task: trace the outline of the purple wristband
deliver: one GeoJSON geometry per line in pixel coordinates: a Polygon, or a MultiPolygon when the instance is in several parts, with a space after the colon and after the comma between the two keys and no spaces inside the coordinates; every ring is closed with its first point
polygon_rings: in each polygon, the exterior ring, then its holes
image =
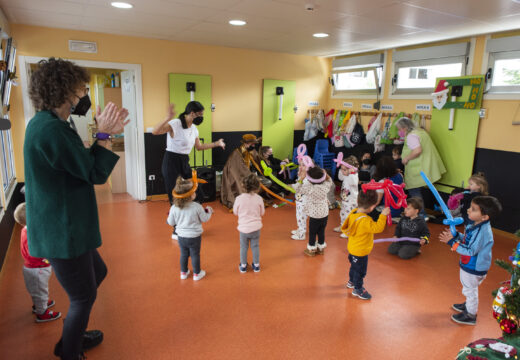
{"type": "Polygon", "coordinates": [[[100,132],[95,134],[95,138],[99,140],[106,140],[110,138],[110,134],[106,133],[102,133],[100,132]]]}

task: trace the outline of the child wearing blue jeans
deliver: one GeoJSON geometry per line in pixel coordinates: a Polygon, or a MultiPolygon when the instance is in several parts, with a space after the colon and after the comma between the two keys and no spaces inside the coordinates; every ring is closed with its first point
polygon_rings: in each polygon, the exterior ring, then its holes
{"type": "Polygon", "coordinates": [[[200,268],[200,255],[202,227],[202,223],[208,221],[213,213],[213,209],[208,206],[204,209],[200,204],[193,201],[196,197],[195,188],[192,179],[186,180],[178,176],[174,190],[174,201],[169,213],[167,220],[168,224],[175,227],[177,233],[181,256],[180,257],[180,265],[181,269],[180,278],[186,280],[190,272],[188,268],[188,258],[191,257],[193,274],[193,280],[197,281],[203,278],[207,273],[200,268]],[[183,197],[176,196],[188,195],[183,197]]]}
{"type": "Polygon", "coordinates": [[[491,265],[492,259],[493,234],[490,221],[497,217],[501,211],[502,207],[498,200],[494,197],[490,196],[476,196],[472,201],[470,206],[467,211],[468,217],[473,223],[466,226],[464,234],[458,233],[454,237],[449,230],[445,230],[439,237],[440,241],[446,243],[451,246],[451,250],[460,254],[460,279],[462,286],[462,292],[466,299],[465,303],[453,304],[452,308],[459,313],[452,315],[451,319],[457,323],[469,325],[475,325],[476,321],[478,306],[478,287],[485,278],[491,265]]]}

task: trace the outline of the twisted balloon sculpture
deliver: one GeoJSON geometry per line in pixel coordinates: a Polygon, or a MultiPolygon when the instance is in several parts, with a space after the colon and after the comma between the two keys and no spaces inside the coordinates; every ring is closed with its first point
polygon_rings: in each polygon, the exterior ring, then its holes
{"type": "Polygon", "coordinates": [[[332,160],[338,165],[335,165],[339,168],[342,165],[346,166],[346,167],[356,171],[357,172],[358,170],[359,169],[343,161],[343,153],[341,152],[339,152],[336,159],[332,160]]]}
{"type": "Polygon", "coordinates": [[[449,225],[451,234],[455,237],[458,233],[455,226],[462,224],[464,220],[460,217],[454,218],[443,200],[437,190],[431,182],[423,171],[419,173],[435,197],[441,208],[446,217],[447,218],[443,220],[443,224],[449,225]]]}
{"type": "Polygon", "coordinates": [[[280,180],[274,176],[273,171],[265,162],[264,160],[261,160],[261,166],[263,170],[263,175],[268,177],[277,184],[281,187],[291,192],[295,193],[295,189],[291,187],[284,183],[280,180]]]}
{"type": "MultiPolygon", "coordinates": [[[[308,169],[315,166],[313,161],[312,160],[309,156],[304,154],[307,152],[306,145],[302,143],[298,146],[297,151],[297,156],[298,162],[299,164],[304,166],[308,169]]],[[[327,178],[327,174],[324,170],[322,178],[316,179],[312,178],[308,175],[306,175],[306,178],[309,182],[314,183],[322,183],[327,178]]]]}
{"type": "MultiPolygon", "coordinates": [[[[407,203],[406,200],[407,196],[404,192],[405,183],[397,185],[388,179],[386,179],[382,182],[376,182],[372,180],[368,183],[362,185],[362,189],[365,194],[367,190],[376,190],[383,189],[385,196],[385,207],[391,207],[397,209],[407,207],[407,203]],[[396,196],[398,200],[394,201],[392,194],[396,196]]],[[[388,215],[387,220],[387,224],[390,225],[392,224],[392,217],[388,215]]]]}

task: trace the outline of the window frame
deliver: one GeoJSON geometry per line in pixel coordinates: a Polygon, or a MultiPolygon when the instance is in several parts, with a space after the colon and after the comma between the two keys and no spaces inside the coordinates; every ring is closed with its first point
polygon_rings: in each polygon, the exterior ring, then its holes
{"type": "Polygon", "coordinates": [[[381,92],[383,87],[382,81],[384,78],[384,65],[382,64],[380,65],[364,66],[344,68],[333,69],[331,72],[331,77],[334,81],[332,88],[332,97],[335,98],[375,98],[382,96],[381,92]],[[374,89],[361,89],[339,90],[336,89],[336,83],[335,76],[340,74],[362,72],[364,71],[371,72],[373,73],[376,86],[374,89]],[[381,76],[377,75],[378,69],[381,69],[381,76]]]}
{"type": "Polygon", "coordinates": [[[391,82],[392,95],[400,96],[405,95],[429,95],[435,90],[435,81],[433,87],[421,88],[398,88],[399,80],[397,76],[401,68],[408,68],[412,67],[417,68],[435,65],[457,64],[461,63],[461,74],[456,76],[465,76],[467,73],[468,59],[468,55],[463,56],[458,56],[426,59],[405,61],[393,62],[393,72],[391,82]]]}
{"type": "Polygon", "coordinates": [[[490,77],[486,77],[487,81],[486,86],[486,93],[490,95],[520,95],[520,85],[506,86],[493,86],[493,79],[495,68],[495,64],[497,60],[520,59],[520,49],[518,50],[489,52],[488,61],[487,68],[488,66],[488,71],[491,71],[490,77]]]}

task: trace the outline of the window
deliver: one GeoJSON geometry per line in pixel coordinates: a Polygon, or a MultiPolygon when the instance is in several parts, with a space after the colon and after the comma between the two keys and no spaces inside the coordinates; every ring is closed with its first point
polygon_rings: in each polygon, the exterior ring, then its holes
{"type": "Polygon", "coordinates": [[[377,97],[382,85],[384,56],[382,53],[369,55],[340,58],[333,59],[332,79],[333,81],[333,96],[338,97],[352,97],[363,96],[377,97]]]}
{"type": "Polygon", "coordinates": [[[453,44],[408,50],[394,51],[393,57],[394,69],[394,74],[392,80],[393,94],[425,94],[430,93],[434,90],[437,78],[442,77],[453,77],[465,75],[466,69],[468,51],[469,47],[468,43],[453,44]]]}
{"type": "Polygon", "coordinates": [[[490,93],[520,93],[520,36],[492,39],[488,41],[486,49],[489,53],[487,79],[487,85],[486,90],[490,93]]]}

